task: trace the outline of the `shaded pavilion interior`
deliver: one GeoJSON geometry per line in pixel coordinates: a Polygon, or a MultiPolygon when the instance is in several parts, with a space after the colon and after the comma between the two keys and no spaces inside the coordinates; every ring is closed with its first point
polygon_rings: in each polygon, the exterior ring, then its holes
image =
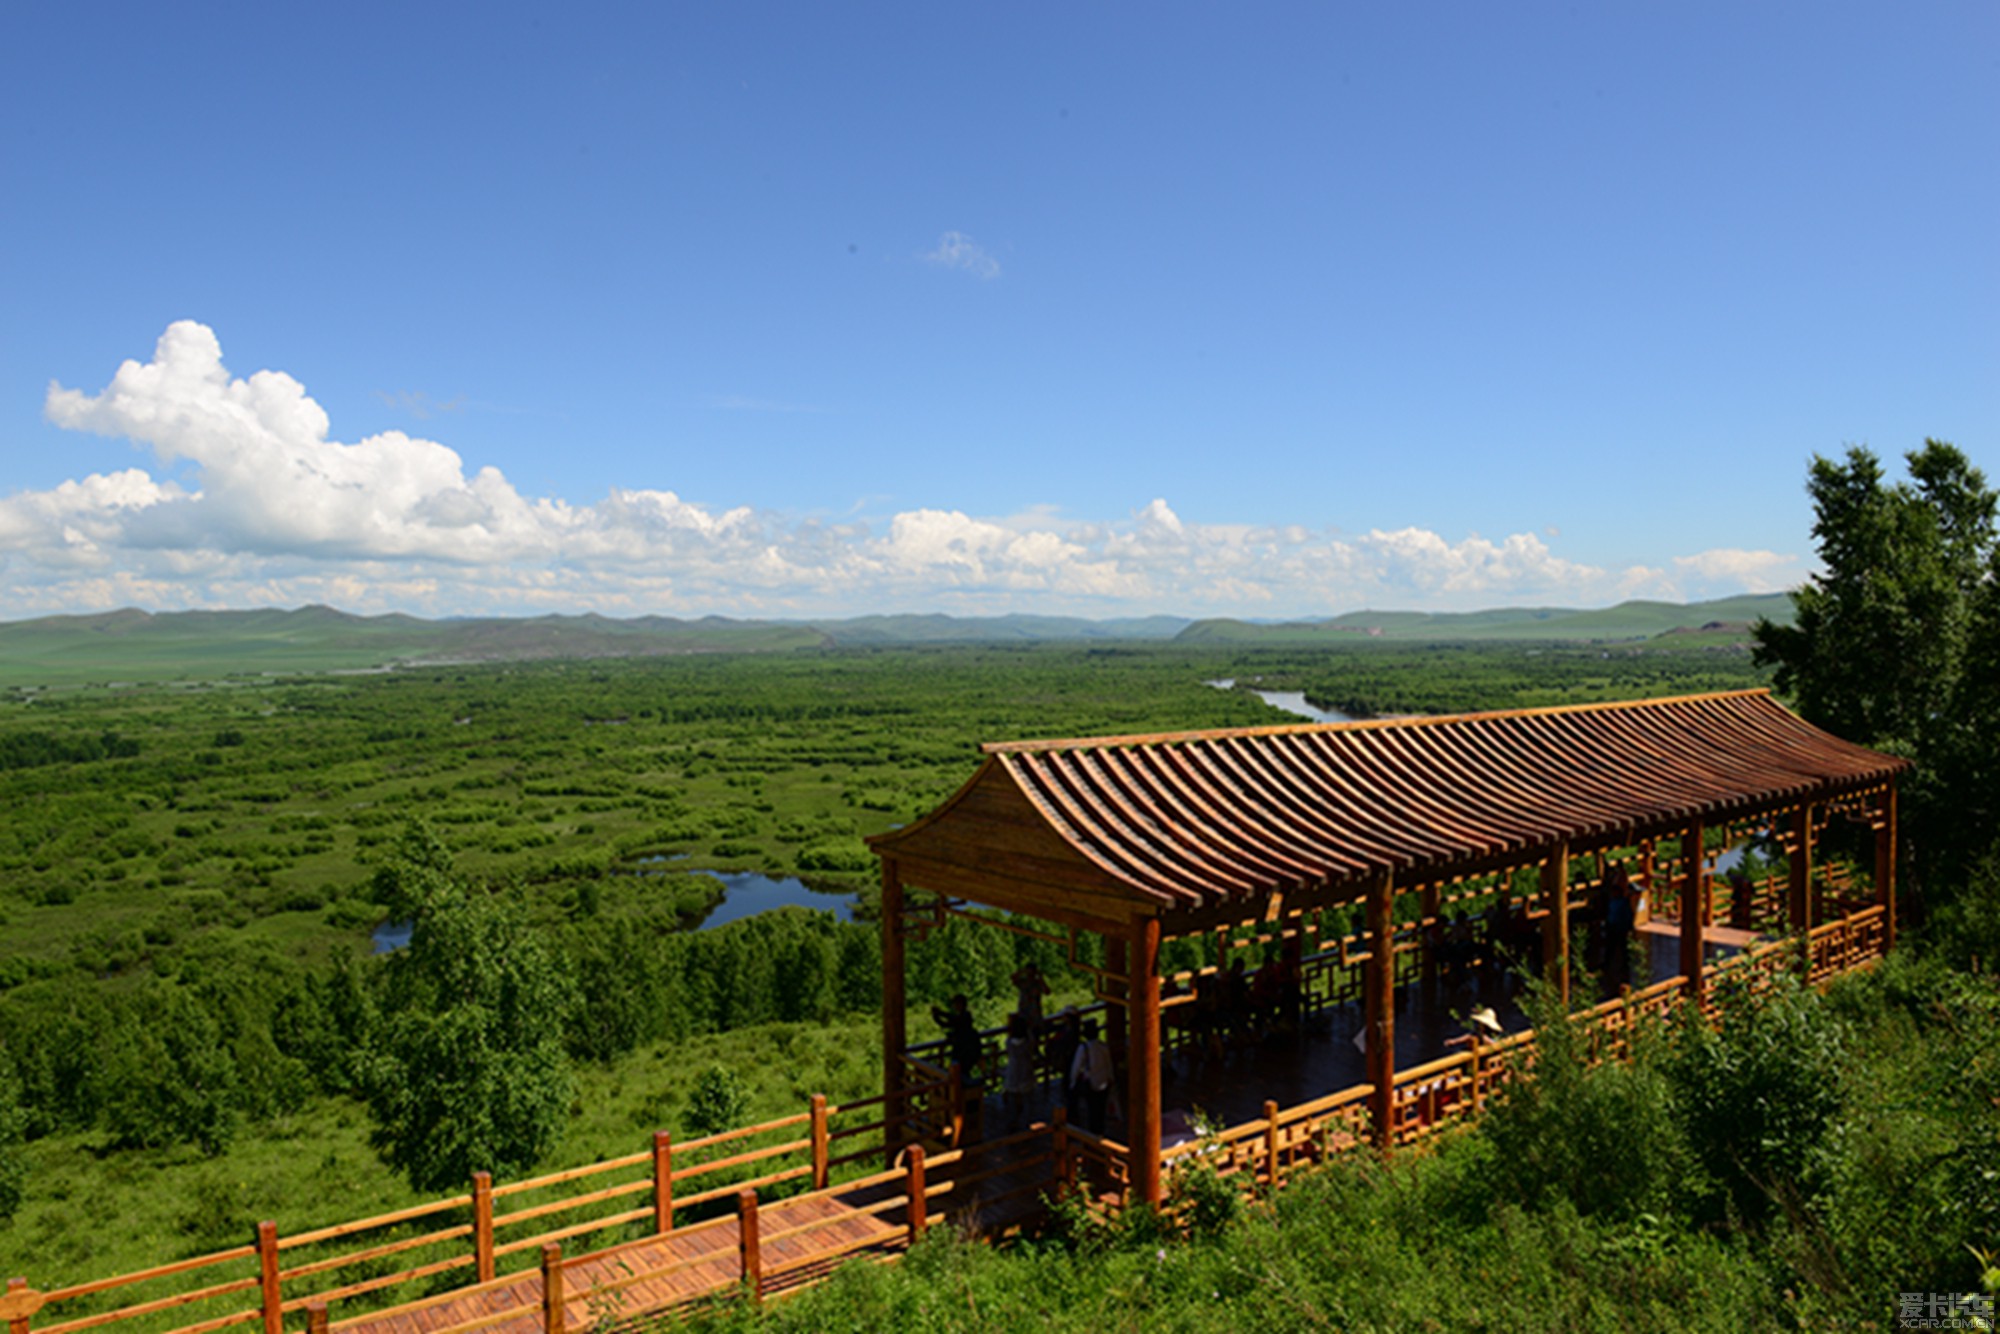
{"type": "MultiPolygon", "coordinates": [[[[1363,1041],[1338,1032],[1318,1060],[1270,1060],[1262,1097],[1305,1095],[1317,1079],[1367,1083],[1377,1140],[1391,1142],[1395,1071],[1435,1035],[1435,1007],[1398,1033],[1397,985],[1433,966],[1430,950],[1456,907],[1508,889],[1528,897],[1549,979],[1567,993],[1577,899],[1613,857],[1629,862],[1654,904],[1676,909],[1667,955],[1696,997],[1714,940],[1745,924],[1717,922],[1711,885],[1715,847],[1756,835],[1784,852],[1783,925],[1808,929],[1822,915],[1814,858],[1831,818],[1853,820],[1872,832],[1872,894],[1894,939],[1895,783],[1907,764],[1807,725],[1761,690],[1623,703],[1392,720],[986,744],[978,771],[924,820],[869,840],[882,862],[885,1091],[893,1098],[914,1084],[906,1023],[904,941],[952,913],[1011,912],[1061,931],[1076,964],[1081,934],[1102,939],[1101,963],[1086,964],[1114,1020],[1134,1196],[1161,1200],[1162,1085],[1173,1057],[1179,996],[1162,996],[1161,946],[1175,939],[1212,935],[1228,950],[1292,944],[1308,961],[1309,1010],[1345,1008],[1363,1041]],[[1327,925],[1358,913],[1365,924],[1356,949],[1327,925]]],[[[1261,1073],[1239,1070],[1227,1078],[1255,1088],[1261,1073]]],[[[1645,935],[1660,958],[1658,922],[1645,935]]]]}

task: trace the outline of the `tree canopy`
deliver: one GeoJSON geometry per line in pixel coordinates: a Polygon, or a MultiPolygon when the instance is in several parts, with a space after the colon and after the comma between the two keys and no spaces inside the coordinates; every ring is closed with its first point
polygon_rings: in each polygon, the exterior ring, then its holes
{"type": "Polygon", "coordinates": [[[1806,482],[1816,515],[1813,530],[1824,571],[1792,594],[1798,618],[1792,627],[1758,622],[1756,660],[1775,669],[1775,683],[1809,720],[1854,740],[1910,756],[1918,769],[1906,792],[1907,825],[1925,859],[1906,859],[1921,881],[1961,877],[2000,840],[1994,790],[2000,779],[2000,548],[1995,541],[1996,494],[1962,450],[1934,438],[1907,455],[1908,481],[1888,483],[1878,457],[1865,448],[1851,448],[1842,462],[1816,456],[1806,482]]]}
{"type": "Polygon", "coordinates": [[[415,823],[403,839],[398,858],[377,883],[391,902],[412,914],[410,945],[391,960],[380,1040],[367,1081],[381,1151],[419,1190],[462,1185],[476,1169],[507,1177],[529,1170],[555,1143],[567,1111],[571,1085],[563,1038],[573,991],[568,976],[514,901],[464,885],[450,874],[448,855],[427,828],[415,823]]]}

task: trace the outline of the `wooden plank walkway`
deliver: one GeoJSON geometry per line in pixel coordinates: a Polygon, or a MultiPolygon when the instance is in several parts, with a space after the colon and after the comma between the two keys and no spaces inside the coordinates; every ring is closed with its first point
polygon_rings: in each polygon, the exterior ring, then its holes
{"type": "MultiPolygon", "coordinates": [[[[567,1329],[611,1328],[643,1316],[734,1298],[741,1289],[741,1219],[730,1215],[657,1237],[564,1258],[564,1310],[567,1329]],[[678,1263],[673,1273],[615,1286],[640,1274],[678,1263]]],[[[778,1295],[819,1281],[848,1260],[879,1261],[902,1253],[909,1245],[908,1215],[900,1179],[762,1203],[758,1215],[763,1294],[778,1295]]],[[[1052,1184],[1043,1141],[1001,1147],[972,1167],[983,1179],[961,1188],[950,1169],[930,1176],[932,1222],[991,1237],[1031,1222],[1043,1213],[1038,1191],[1052,1184]]],[[[483,1327],[480,1334],[543,1334],[542,1275],[537,1267],[487,1291],[445,1295],[428,1305],[339,1321],[339,1334],[430,1334],[511,1311],[518,1314],[483,1327]]]]}

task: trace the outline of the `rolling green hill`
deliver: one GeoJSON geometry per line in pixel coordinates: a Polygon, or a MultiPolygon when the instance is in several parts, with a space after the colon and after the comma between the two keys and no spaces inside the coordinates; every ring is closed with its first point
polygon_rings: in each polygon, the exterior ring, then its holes
{"type": "Polygon", "coordinates": [[[931,644],[1148,641],[1224,647],[1338,647],[1382,639],[1409,641],[1632,641],[1675,633],[1677,647],[1724,646],[1747,638],[1747,625],[1760,615],[1788,623],[1792,610],[1787,595],[1774,594],[1686,605],[1636,601],[1605,609],[1507,608],[1467,613],[1353,612],[1328,621],[1264,624],[1224,619],[1193,621],[1171,616],[1098,620],[1051,616],[878,615],[808,623],[648,616],[622,620],[595,615],[429,620],[398,614],[362,617],[327,607],[155,613],[135,609],[0,623],[0,688],[228,678],[468,663],[931,644]]]}
{"type": "Polygon", "coordinates": [[[1449,641],[1632,641],[1721,624],[1738,629],[1735,638],[1747,638],[1747,626],[1761,615],[1781,624],[1791,623],[1792,607],[1788,594],[1777,593],[1686,604],[1634,600],[1605,609],[1505,608],[1466,613],[1436,613],[1359,611],[1325,621],[1259,624],[1227,619],[1195,621],[1177,637],[1180,643],[1282,647],[1317,645],[1332,646],[1361,639],[1449,641]]]}
{"type": "Polygon", "coordinates": [[[370,669],[415,665],[816,647],[828,642],[825,634],[805,626],[708,619],[694,622],[655,617],[623,621],[594,616],[428,621],[402,615],[356,617],[321,605],[292,610],[206,611],[155,614],[129,609],[91,616],[62,616],[0,625],[0,686],[49,686],[370,669]]]}

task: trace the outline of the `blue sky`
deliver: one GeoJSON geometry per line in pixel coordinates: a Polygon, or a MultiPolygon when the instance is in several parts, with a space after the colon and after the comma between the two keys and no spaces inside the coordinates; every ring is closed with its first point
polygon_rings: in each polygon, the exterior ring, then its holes
{"type": "Polygon", "coordinates": [[[888,610],[1274,616],[1718,596],[1792,586],[1813,568],[1805,465],[1859,443],[1893,459],[1931,435],[1955,441],[1992,473],[2000,414],[2000,6],[1969,4],[875,6],[15,4],[0,39],[0,620],[107,608],[332,604],[359,612],[836,615],[888,610]]]}

